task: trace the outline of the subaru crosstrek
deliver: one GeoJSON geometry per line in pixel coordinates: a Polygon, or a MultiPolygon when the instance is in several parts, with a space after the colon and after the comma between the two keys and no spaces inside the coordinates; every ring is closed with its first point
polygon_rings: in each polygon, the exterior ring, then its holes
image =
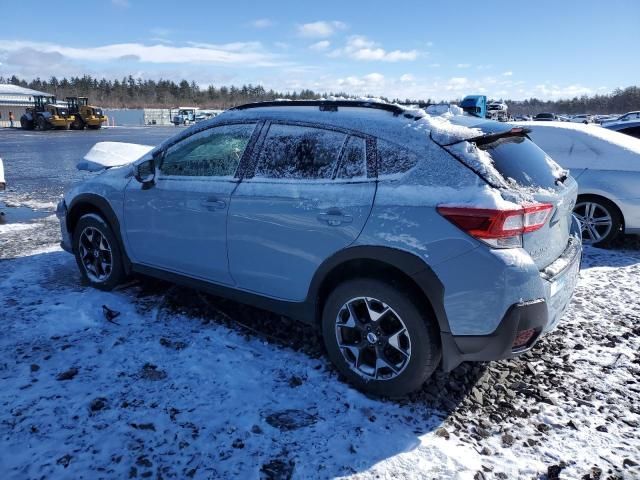
{"type": "Polygon", "coordinates": [[[338,370],[356,387],[369,393],[398,396],[419,388],[440,364],[448,372],[464,361],[485,361],[507,358],[530,349],[541,335],[555,327],[571,298],[578,274],[582,249],[579,226],[572,214],[577,192],[576,182],[528,138],[526,129],[464,115],[435,116],[389,104],[361,101],[286,101],[243,105],[183,131],[155,148],[130,145],[136,159],[124,159],[127,146],[120,144],[118,158],[109,159],[109,145],[100,149],[104,171],[70,190],[58,206],[64,249],[74,254],[85,282],[109,291],[134,272],[181,283],[318,325],[328,353],[338,370]]]}

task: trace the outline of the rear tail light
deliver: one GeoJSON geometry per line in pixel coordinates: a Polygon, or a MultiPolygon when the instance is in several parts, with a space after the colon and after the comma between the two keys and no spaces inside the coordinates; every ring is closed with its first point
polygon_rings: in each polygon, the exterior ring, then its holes
{"type": "Polygon", "coordinates": [[[509,248],[522,246],[522,234],[538,230],[545,224],[553,208],[552,204],[529,204],[515,209],[507,210],[487,209],[468,207],[459,207],[441,206],[437,207],[438,212],[454,224],[472,236],[496,248],[509,248]]]}

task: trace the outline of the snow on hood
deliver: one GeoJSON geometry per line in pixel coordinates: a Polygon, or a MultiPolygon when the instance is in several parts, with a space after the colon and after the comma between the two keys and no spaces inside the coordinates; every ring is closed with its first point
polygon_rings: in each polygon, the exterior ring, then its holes
{"type": "Polygon", "coordinates": [[[84,157],[84,161],[79,162],[77,165],[78,170],[97,171],[107,168],[122,166],[133,162],[139,159],[154,148],[153,146],[120,142],[97,142],[84,157]]]}
{"type": "Polygon", "coordinates": [[[531,129],[530,136],[535,143],[546,152],[557,162],[565,168],[578,169],[616,170],[640,172],[640,139],[596,125],[585,125],[576,123],[556,122],[550,122],[543,124],[539,122],[522,122],[518,124],[531,129]]]}

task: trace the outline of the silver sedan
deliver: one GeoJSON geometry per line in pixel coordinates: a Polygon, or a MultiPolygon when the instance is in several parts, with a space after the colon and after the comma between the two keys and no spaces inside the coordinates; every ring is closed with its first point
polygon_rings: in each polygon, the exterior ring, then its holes
{"type": "Polygon", "coordinates": [[[582,226],[583,242],[606,247],[621,233],[640,234],[640,139],[609,130],[596,125],[584,125],[572,123],[552,123],[546,124],[530,122],[525,127],[531,129],[530,137],[559,164],[569,169],[579,185],[579,194],[574,211],[582,226]]]}

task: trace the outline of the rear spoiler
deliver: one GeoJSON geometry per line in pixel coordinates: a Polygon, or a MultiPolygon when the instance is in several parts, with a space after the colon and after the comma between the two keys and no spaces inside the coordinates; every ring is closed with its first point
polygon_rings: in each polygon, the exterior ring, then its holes
{"type": "Polygon", "coordinates": [[[500,132],[486,134],[475,137],[459,140],[446,144],[440,145],[444,147],[450,146],[464,141],[474,143],[478,146],[486,145],[503,138],[528,136],[531,130],[523,127],[514,127],[510,129],[500,132]]]}

